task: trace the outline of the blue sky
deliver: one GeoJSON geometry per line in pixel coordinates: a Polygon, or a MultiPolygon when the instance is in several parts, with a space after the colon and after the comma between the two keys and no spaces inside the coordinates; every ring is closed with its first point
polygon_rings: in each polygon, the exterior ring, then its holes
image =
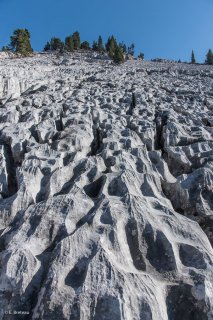
{"type": "Polygon", "coordinates": [[[87,40],[91,42],[101,34],[106,42],[108,35],[114,34],[119,41],[123,40],[128,44],[134,42],[136,46],[136,54],[141,51],[145,53],[145,58],[148,59],[159,57],[173,59],[190,60],[191,50],[194,49],[197,60],[201,62],[205,59],[205,55],[208,49],[213,47],[213,0],[133,0],[129,1],[125,0],[107,0],[103,1],[99,0],[62,0],[58,1],[54,0],[0,0],[0,47],[7,44],[14,29],[19,28],[28,28],[31,33],[32,43],[34,50],[41,50],[47,40],[54,36],[63,38],[75,31],[79,30],[82,40],[87,40]]]}

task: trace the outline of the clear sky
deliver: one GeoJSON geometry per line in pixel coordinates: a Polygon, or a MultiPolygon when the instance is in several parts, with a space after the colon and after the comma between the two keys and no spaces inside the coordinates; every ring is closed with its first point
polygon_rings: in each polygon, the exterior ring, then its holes
{"type": "Polygon", "coordinates": [[[0,47],[7,44],[14,29],[19,28],[28,28],[31,33],[32,47],[36,50],[41,50],[47,40],[54,36],[64,39],[65,36],[70,34],[77,30],[80,32],[82,40],[87,40],[91,42],[101,34],[105,42],[110,34],[114,34],[118,41],[123,41],[129,44],[134,41],[136,48],[136,54],[141,51],[145,53],[145,58],[148,59],[159,57],[173,59],[190,60],[191,50],[194,49],[197,60],[201,62],[205,59],[205,55],[208,49],[213,47],[213,0],[74,0],[62,0],[58,1],[54,0],[0,0],[0,47]]]}

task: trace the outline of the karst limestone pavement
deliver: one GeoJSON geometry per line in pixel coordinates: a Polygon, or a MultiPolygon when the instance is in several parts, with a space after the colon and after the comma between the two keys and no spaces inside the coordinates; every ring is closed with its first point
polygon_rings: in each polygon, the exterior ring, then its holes
{"type": "Polygon", "coordinates": [[[72,55],[37,54],[29,58],[10,59],[6,55],[0,57],[0,226],[1,233],[0,319],[17,319],[14,310],[27,312],[19,319],[50,320],[213,320],[213,97],[213,68],[209,66],[192,65],[170,62],[150,62],[134,60],[116,67],[109,59],[92,54],[79,52],[72,55]]]}

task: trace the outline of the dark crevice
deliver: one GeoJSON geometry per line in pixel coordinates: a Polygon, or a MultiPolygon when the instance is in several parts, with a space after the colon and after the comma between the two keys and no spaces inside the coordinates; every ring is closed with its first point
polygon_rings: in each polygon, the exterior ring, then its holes
{"type": "Polygon", "coordinates": [[[125,113],[128,115],[133,115],[133,110],[135,109],[136,105],[136,99],[135,94],[136,93],[132,92],[132,100],[129,108],[127,112],[125,113]]]}
{"type": "Polygon", "coordinates": [[[63,166],[67,166],[69,164],[74,160],[76,154],[77,153],[74,152],[66,154],[64,158],[63,159],[63,166]]]}
{"type": "Polygon", "coordinates": [[[202,229],[206,234],[213,248],[213,221],[212,217],[213,217],[212,215],[209,216],[203,217],[199,217],[197,220],[197,221],[202,229]]]}
{"type": "Polygon", "coordinates": [[[133,263],[136,269],[140,270],[145,271],[146,269],[145,257],[144,257],[142,252],[141,251],[139,241],[138,227],[137,222],[134,218],[131,218],[127,223],[125,229],[127,242],[129,247],[133,263]]]}
{"type": "Polygon", "coordinates": [[[179,199],[179,197],[177,193],[174,188],[173,184],[166,182],[168,181],[162,180],[161,181],[161,187],[164,195],[171,203],[173,210],[178,213],[182,215],[185,215],[185,210],[181,208],[180,209],[180,204],[175,200],[179,199]]]}
{"type": "Polygon", "coordinates": [[[9,143],[3,142],[1,140],[1,142],[3,146],[5,161],[6,165],[7,179],[7,192],[2,193],[2,197],[5,198],[7,198],[13,196],[18,190],[18,183],[16,174],[16,170],[17,166],[13,157],[12,151],[11,147],[9,143]]]}
{"type": "Polygon", "coordinates": [[[103,194],[100,198],[95,201],[94,200],[94,205],[85,216],[82,217],[76,224],[76,229],[72,232],[71,236],[72,235],[81,227],[86,223],[89,225],[91,225],[93,221],[93,219],[101,204],[104,197],[103,194]]]}
{"type": "Polygon", "coordinates": [[[71,286],[74,290],[76,290],[83,285],[86,278],[88,268],[89,264],[95,255],[96,255],[98,248],[97,244],[94,243],[92,246],[91,252],[89,256],[85,257],[82,257],[76,264],[68,274],[65,279],[65,283],[67,286],[71,286]]]}
{"type": "Polygon", "coordinates": [[[96,155],[101,151],[102,147],[103,138],[103,134],[100,129],[95,123],[93,126],[93,134],[94,138],[91,144],[91,151],[89,155],[94,156],[96,155]]]}
{"type": "Polygon", "coordinates": [[[155,116],[155,120],[154,121],[156,125],[156,129],[155,144],[155,149],[157,150],[161,150],[162,152],[162,156],[164,153],[164,148],[163,133],[163,129],[167,124],[168,118],[168,114],[167,110],[166,112],[163,111],[162,113],[156,112],[155,116]]]}
{"type": "Polygon", "coordinates": [[[33,125],[30,129],[29,127],[29,131],[30,131],[32,136],[38,144],[39,143],[40,143],[37,131],[35,125],[33,125]]]}
{"type": "Polygon", "coordinates": [[[121,308],[120,303],[118,297],[111,295],[106,294],[103,296],[99,296],[97,300],[97,303],[95,309],[95,313],[93,319],[96,320],[102,320],[100,319],[109,320],[120,320],[124,317],[121,316],[121,308]],[[104,318],[103,316],[104,314],[104,318]]]}
{"type": "Polygon", "coordinates": [[[91,198],[94,199],[98,197],[101,191],[106,180],[106,178],[107,177],[103,176],[101,177],[95,181],[90,184],[86,185],[84,188],[85,193],[91,198]]]}
{"type": "Polygon", "coordinates": [[[56,128],[57,131],[60,132],[64,130],[64,127],[62,119],[62,114],[60,114],[60,118],[57,120],[55,120],[55,124],[56,128]]]}
{"type": "Polygon", "coordinates": [[[204,300],[200,300],[198,304],[196,299],[191,292],[193,287],[188,284],[183,283],[183,284],[168,287],[168,294],[166,300],[167,311],[168,313],[168,318],[172,320],[183,320],[181,319],[188,320],[208,320],[207,312],[208,314],[208,308],[207,304],[204,300]]]}
{"type": "MultiPolygon", "coordinates": [[[[23,306],[21,304],[20,308],[24,308],[29,307],[26,309],[34,311],[33,310],[37,304],[40,291],[44,285],[46,286],[45,282],[47,278],[50,266],[51,266],[51,260],[52,254],[58,243],[68,236],[68,234],[64,225],[62,225],[59,229],[55,237],[49,247],[44,250],[41,254],[36,256],[37,259],[41,262],[41,266],[32,279],[25,291],[25,296],[28,297],[23,306]]],[[[54,227],[54,222],[50,220],[50,227],[49,232],[51,238],[53,236],[52,235],[54,227]]],[[[27,315],[26,320],[31,319],[32,314],[28,316],[27,315]]]]}
{"type": "Polygon", "coordinates": [[[51,169],[49,168],[45,168],[42,170],[43,176],[41,180],[40,186],[40,190],[36,197],[36,203],[38,203],[48,199],[50,192],[50,178],[52,174],[51,169]]]}
{"type": "Polygon", "coordinates": [[[203,118],[202,121],[204,125],[208,127],[212,127],[212,125],[208,120],[208,118],[203,118]]]}
{"type": "Polygon", "coordinates": [[[37,304],[40,291],[47,277],[49,271],[50,261],[50,253],[44,254],[43,253],[40,255],[35,257],[40,261],[41,261],[41,266],[33,277],[31,281],[28,285],[24,293],[24,296],[27,297],[25,301],[24,302],[20,302],[19,307],[20,310],[30,310],[30,314],[29,315],[25,315],[25,319],[27,320],[31,320],[32,318],[33,310],[36,306],[37,304]]]}
{"type": "Polygon", "coordinates": [[[60,195],[64,195],[69,193],[73,187],[77,178],[81,175],[85,165],[86,160],[82,162],[81,162],[75,167],[73,171],[73,175],[72,178],[63,185],[61,190],[52,196],[55,196],[53,197],[60,195]]]}

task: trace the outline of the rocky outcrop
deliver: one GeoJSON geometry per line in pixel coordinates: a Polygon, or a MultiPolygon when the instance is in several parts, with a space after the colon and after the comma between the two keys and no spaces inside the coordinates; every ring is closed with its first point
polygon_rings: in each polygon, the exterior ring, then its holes
{"type": "Polygon", "coordinates": [[[116,66],[110,61],[91,54],[76,54],[58,57],[52,54],[39,54],[27,59],[0,60],[4,68],[0,72],[0,193],[1,267],[0,271],[1,319],[17,319],[15,312],[22,312],[23,319],[120,320],[211,320],[213,316],[213,160],[213,69],[208,66],[195,66],[165,62],[128,61],[124,65],[116,66]]]}

